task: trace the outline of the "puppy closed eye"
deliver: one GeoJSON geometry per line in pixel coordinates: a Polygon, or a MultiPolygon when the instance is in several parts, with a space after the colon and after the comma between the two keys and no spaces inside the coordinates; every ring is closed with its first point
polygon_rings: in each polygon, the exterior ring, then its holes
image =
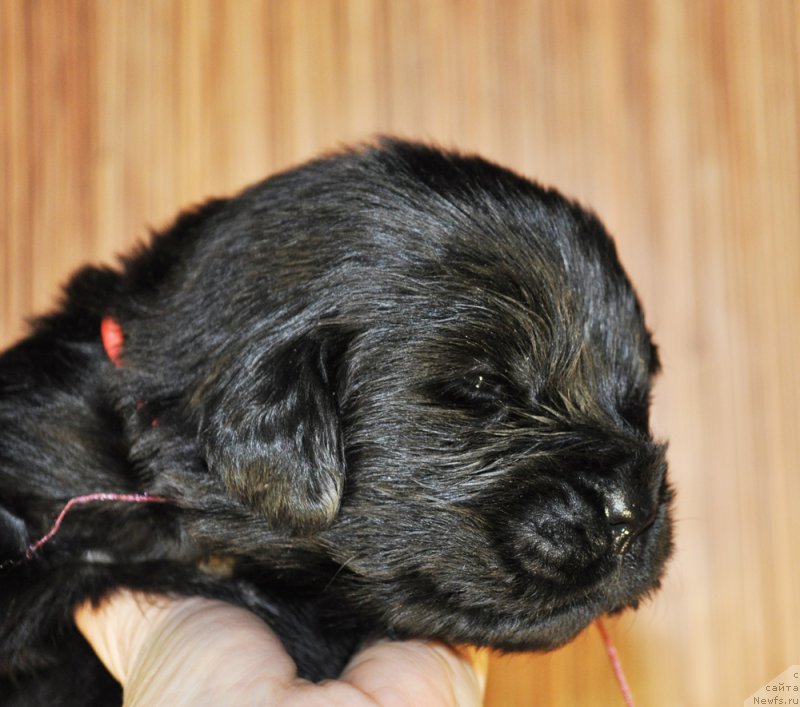
{"type": "Polygon", "coordinates": [[[504,408],[507,400],[507,392],[505,383],[500,377],[485,371],[470,372],[450,379],[436,381],[431,385],[433,396],[438,403],[450,408],[454,408],[476,413],[496,413],[504,408]]]}
{"type": "Polygon", "coordinates": [[[504,385],[498,378],[487,373],[478,373],[467,377],[466,382],[466,388],[470,396],[475,400],[481,402],[496,402],[500,401],[504,398],[505,392],[504,385]]]}

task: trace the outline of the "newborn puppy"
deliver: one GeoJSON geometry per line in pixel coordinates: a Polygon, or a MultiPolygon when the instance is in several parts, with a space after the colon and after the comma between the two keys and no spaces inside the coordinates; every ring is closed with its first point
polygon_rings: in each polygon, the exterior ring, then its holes
{"type": "Polygon", "coordinates": [[[250,608],[276,629],[305,677],[334,677],[360,643],[377,636],[432,638],[514,651],[550,649],[565,643],[599,615],[632,606],[656,588],[672,544],[664,447],[652,440],[648,423],[650,388],[659,363],[638,302],[602,224],[575,204],[485,160],[384,139],[272,177],[231,199],[215,200],[184,216],[116,269],[87,268],[73,277],[58,311],[36,322],[31,334],[0,357],[0,704],[100,705],[118,699],[117,690],[71,624],[72,607],[88,597],[98,599],[117,586],[219,598],[250,608]],[[94,502],[73,508],[54,537],[32,553],[25,550],[47,532],[68,498],[96,492],[143,493],[168,499],[165,503],[94,502]]]}

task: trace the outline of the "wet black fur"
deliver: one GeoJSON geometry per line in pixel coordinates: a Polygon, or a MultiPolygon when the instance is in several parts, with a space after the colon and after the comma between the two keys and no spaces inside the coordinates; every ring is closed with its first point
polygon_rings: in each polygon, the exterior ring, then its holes
{"type": "Polygon", "coordinates": [[[359,643],[375,635],[431,637],[513,650],[549,649],[569,640],[599,614],[631,606],[656,587],[671,546],[663,447],[652,440],[648,425],[650,385],[659,365],[637,299],[616,257],[615,247],[596,218],[562,196],[482,160],[388,140],[304,165],[185,215],[117,269],[85,268],[69,283],[61,306],[0,360],[0,704],[114,704],[118,690],[87,651],[69,619],[73,605],[119,585],[221,598],[249,607],[277,629],[305,676],[335,676],[359,643]],[[95,504],[74,509],[57,536],[29,561],[20,560],[27,546],[47,531],[67,498],[95,491],[146,492],[170,497],[172,505],[95,504]],[[126,334],[122,368],[112,365],[100,344],[100,320],[110,313],[126,334]]]}

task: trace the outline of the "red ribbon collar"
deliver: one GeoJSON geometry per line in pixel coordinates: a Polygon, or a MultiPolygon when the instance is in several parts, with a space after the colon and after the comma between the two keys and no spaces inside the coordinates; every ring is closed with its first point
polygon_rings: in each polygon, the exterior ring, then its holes
{"type": "Polygon", "coordinates": [[[122,367],[122,355],[124,340],[124,336],[121,325],[112,317],[107,314],[101,321],[100,331],[102,344],[108,357],[116,367],[122,367]]]}

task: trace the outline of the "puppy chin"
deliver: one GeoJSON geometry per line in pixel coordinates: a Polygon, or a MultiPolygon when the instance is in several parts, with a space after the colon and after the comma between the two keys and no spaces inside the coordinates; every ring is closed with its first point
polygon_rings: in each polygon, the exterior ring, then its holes
{"type": "Polygon", "coordinates": [[[665,562],[671,551],[671,534],[665,505],[646,535],[639,538],[624,555],[604,559],[602,570],[594,568],[594,579],[588,583],[583,576],[547,582],[532,577],[524,590],[506,594],[506,587],[501,583],[492,590],[475,585],[464,590],[472,596],[465,597],[464,603],[446,607],[441,602],[442,592],[430,593],[427,601],[408,596],[389,610],[391,630],[398,637],[423,635],[453,643],[465,643],[490,647],[507,652],[538,651],[552,650],[569,642],[600,616],[619,613],[637,607],[659,588],[665,562]]]}
{"type": "MultiPolygon", "coordinates": [[[[615,615],[635,609],[657,591],[661,583],[662,564],[657,564],[658,569],[655,575],[642,569],[635,559],[620,558],[618,565],[590,590],[582,592],[570,591],[570,587],[563,587],[558,604],[546,610],[533,611],[528,617],[523,615],[497,625],[497,634],[492,636],[491,644],[502,650],[511,652],[528,651],[549,651],[568,643],[598,618],[604,615],[615,615]]],[[[668,555],[671,546],[668,532],[658,532],[659,554],[668,555]]]]}

